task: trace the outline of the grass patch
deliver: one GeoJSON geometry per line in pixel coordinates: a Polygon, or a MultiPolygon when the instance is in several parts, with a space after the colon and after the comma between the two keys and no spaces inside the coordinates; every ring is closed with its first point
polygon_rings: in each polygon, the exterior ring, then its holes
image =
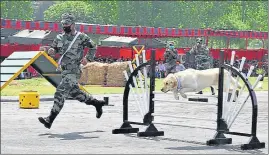
{"type": "MultiPolygon", "coordinates": [[[[18,96],[21,91],[27,91],[32,90],[37,91],[42,95],[52,95],[55,93],[56,89],[47,81],[43,78],[34,78],[32,79],[20,80],[16,80],[12,81],[9,85],[2,90],[1,91],[1,96],[18,96]]],[[[106,87],[87,85],[88,86],[84,86],[87,91],[92,94],[123,94],[124,90],[124,87],[106,87]]],[[[268,77],[265,77],[263,82],[262,89],[260,89],[256,88],[255,91],[268,91],[268,77]]],[[[160,91],[160,90],[162,86],[162,79],[156,79],[156,91],[160,91]]],[[[254,84],[256,77],[251,77],[249,80],[251,84],[254,84]]],[[[210,91],[210,88],[207,88],[203,91],[210,91]]],[[[245,91],[247,90],[245,87],[245,91]]],[[[242,83],[242,81],[239,82],[242,83]]],[[[148,82],[149,84],[149,79],[148,82]]]]}
{"type": "MultiPolygon", "coordinates": [[[[253,90],[258,91],[268,91],[268,77],[265,77],[262,84],[262,88],[257,88],[257,87],[253,90]]],[[[156,88],[155,86],[156,91],[160,91],[160,90],[162,86],[162,79],[158,79],[154,80],[157,82],[155,82],[156,88]]],[[[256,79],[256,77],[250,77],[249,80],[250,84],[254,85],[253,84],[255,83],[256,79]]],[[[208,92],[212,91],[209,89],[211,88],[207,88],[202,91],[208,92]]],[[[244,84],[242,80],[240,78],[239,82],[242,86],[244,84]]],[[[244,91],[247,91],[247,88],[245,87],[244,91]]]]}

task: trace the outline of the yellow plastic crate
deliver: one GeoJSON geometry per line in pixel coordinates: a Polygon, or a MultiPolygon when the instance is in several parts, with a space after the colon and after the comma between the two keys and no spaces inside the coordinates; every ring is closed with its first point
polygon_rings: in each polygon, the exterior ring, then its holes
{"type": "Polygon", "coordinates": [[[19,95],[20,108],[29,109],[34,109],[39,108],[40,96],[38,92],[36,91],[22,91],[24,92],[20,92],[19,95]]]}

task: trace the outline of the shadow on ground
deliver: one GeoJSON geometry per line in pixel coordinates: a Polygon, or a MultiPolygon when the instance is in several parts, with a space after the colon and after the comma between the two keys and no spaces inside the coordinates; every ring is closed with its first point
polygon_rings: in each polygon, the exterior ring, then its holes
{"type": "Polygon", "coordinates": [[[135,137],[141,139],[151,140],[156,141],[162,141],[164,140],[169,141],[173,142],[172,141],[188,143],[200,145],[201,146],[190,146],[172,147],[168,147],[163,149],[176,150],[209,150],[224,149],[228,151],[236,151],[242,153],[259,154],[266,154],[259,150],[241,150],[241,145],[230,145],[212,146],[208,146],[205,142],[201,142],[188,140],[176,139],[172,138],[158,137],[137,137],[136,134],[124,134],[125,136],[130,137],[135,137]]]}
{"type": "Polygon", "coordinates": [[[84,139],[88,139],[99,138],[99,136],[84,136],[84,134],[99,132],[103,132],[105,131],[97,130],[95,131],[79,132],[75,132],[60,134],[47,133],[43,134],[39,134],[38,136],[48,136],[48,138],[59,138],[61,140],[73,140],[84,139]]]}

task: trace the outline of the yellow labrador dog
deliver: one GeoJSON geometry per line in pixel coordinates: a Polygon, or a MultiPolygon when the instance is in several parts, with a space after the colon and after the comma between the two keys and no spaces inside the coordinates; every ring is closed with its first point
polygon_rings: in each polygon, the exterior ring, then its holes
{"type": "MultiPolygon", "coordinates": [[[[179,97],[178,92],[183,98],[187,98],[186,92],[197,92],[203,90],[203,89],[211,86],[215,88],[219,87],[218,86],[219,70],[219,68],[211,68],[213,69],[200,70],[188,69],[173,74],[169,74],[163,81],[163,86],[161,90],[162,92],[166,93],[170,91],[173,91],[175,99],[179,101],[179,97]]],[[[225,91],[227,87],[227,82],[229,74],[228,70],[224,70],[224,85],[223,90],[225,91]]],[[[236,82],[236,81],[232,76],[230,82],[234,87],[236,82]]],[[[237,88],[241,88],[241,86],[238,82],[237,88]]]]}

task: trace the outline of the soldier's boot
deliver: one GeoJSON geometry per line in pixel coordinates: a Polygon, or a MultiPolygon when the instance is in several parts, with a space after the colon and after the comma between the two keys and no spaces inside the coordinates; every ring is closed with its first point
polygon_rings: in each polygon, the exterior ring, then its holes
{"type": "Polygon", "coordinates": [[[89,100],[85,102],[87,105],[93,105],[96,109],[96,118],[100,118],[102,115],[103,111],[102,107],[104,106],[106,102],[103,100],[91,99],[93,100],[89,100]]]}
{"type": "Polygon", "coordinates": [[[39,117],[38,119],[46,128],[50,129],[52,125],[53,121],[54,121],[58,114],[52,111],[51,111],[49,116],[47,117],[39,117]]]}

